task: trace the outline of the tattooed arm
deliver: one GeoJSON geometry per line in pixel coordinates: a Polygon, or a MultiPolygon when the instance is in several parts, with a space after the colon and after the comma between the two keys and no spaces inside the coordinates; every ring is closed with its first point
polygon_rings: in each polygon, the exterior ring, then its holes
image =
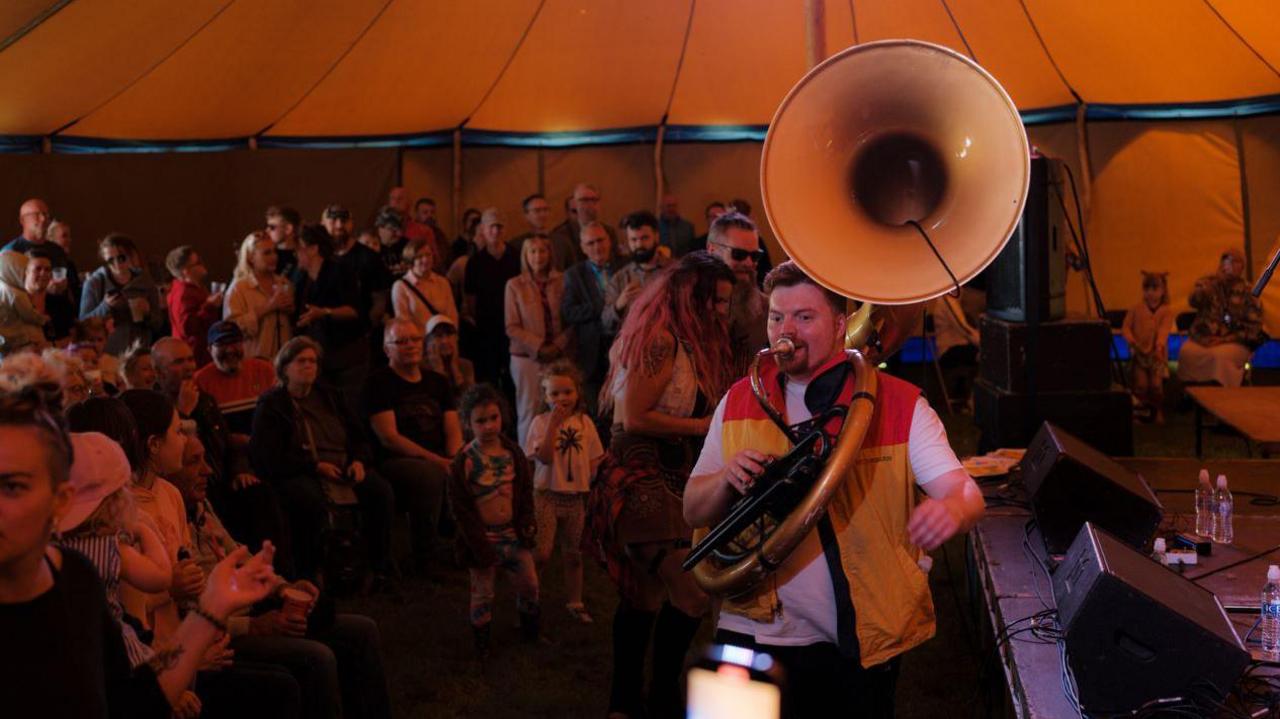
{"type": "Polygon", "coordinates": [[[628,372],[623,393],[615,413],[620,416],[625,431],[661,435],[705,435],[710,421],[710,417],[694,418],[679,418],[657,411],[655,407],[672,376],[674,366],[675,338],[669,334],[662,334],[647,348],[640,367],[628,372]]]}

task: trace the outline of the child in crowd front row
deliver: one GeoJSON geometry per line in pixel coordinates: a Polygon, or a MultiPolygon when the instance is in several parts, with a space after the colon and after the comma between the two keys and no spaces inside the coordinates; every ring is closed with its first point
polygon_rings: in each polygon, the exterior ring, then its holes
{"type": "Polygon", "coordinates": [[[505,401],[497,390],[488,384],[478,384],[468,389],[461,399],[460,412],[463,427],[475,437],[455,457],[452,467],[449,495],[457,525],[459,559],[470,571],[470,621],[474,630],[476,649],[482,660],[488,656],[496,571],[499,567],[510,576],[515,586],[522,633],[526,641],[538,640],[540,612],[538,580],[531,551],[534,546],[537,526],[534,514],[531,473],[528,461],[518,445],[502,434],[505,401]]]}
{"type": "Polygon", "coordinates": [[[1130,348],[1131,358],[1132,391],[1139,403],[1147,408],[1154,422],[1163,423],[1163,381],[1168,375],[1168,339],[1175,318],[1169,303],[1167,283],[1168,274],[1142,271],[1143,301],[1132,307],[1125,316],[1122,333],[1130,348]]]}
{"type": "Polygon", "coordinates": [[[131,469],[123,450],[105,435],[95,432],[70,434],[75,460],[70,469],[70,484],[74,493],[69,507],[58,523],[58,545],[81,553],[93,564],[105,588],[108,606],[123,634],[125,650],[134,669],[153,657],[152,649],[140,640],[132,626],[125,622],[120,597],[120,581],[125,582],[143,592],[161,592],[169,589],[171,580],[170,562],[158,533],[151,526],[146,515],[139,512],[133,503],[129,488],[131,469]]]}
{"type": "Polygon", "coordinates": [[[579,373],[570,361],[560,359],[543,369],[540,379],[546,410],[534,417],[530,425],[525,450],[535,465],[534,480],[538,543],[534,554],[540,575],[549,562],[558,533],[564,565],[568,612],[580,622],[589,625],[593,620],[583,604],[583,568],[581,544],[585,521],[585,501],[597,468],[603,458],[604,450],[593,421],[586,414],[579,373]]]}

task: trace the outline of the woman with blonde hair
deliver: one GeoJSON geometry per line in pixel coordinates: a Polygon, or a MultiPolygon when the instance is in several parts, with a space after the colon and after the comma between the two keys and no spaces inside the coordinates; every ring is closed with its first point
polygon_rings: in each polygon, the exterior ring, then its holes
{"type": "Polygon", "coordinates": [[[238,261],[225,301],[225,319],[236,323],[245,335],[245,355],[272,360],[280,349],[293,335],[292,315],[294,304],[294,294],[292,284],[276,271],[278,259],[276,247],[265,231],[254,231],[244,238],[237,253],[238,261]]]}
{"type": "Polygon", "coordinates": [[[571,335],[562,323],[560,310],[564,289],[563,274],[552,269],[552,254],[550,239],[544,235],[532,235],[521,246],[521,273],[507,282],[505,289],[505,330],[510,339],[511,373],[515,385],[519,443],[523,446],[529,426],[541,407],[540,366],[564,356],[571,335]]]}
{"type": "Polygon", "coordinates": [[[407,318],[420,328],[425,328],[427,321],[434,315],[447,315],[455,324],[458,320],[458,312],[452,288],[448,280],[433,271],[435,260],[433,247],[428,241],[415,244],[407,244],[402,254],[404,260],[411,266],[404,276],[394,282],[391,292],[394,315],[397,319],[407,318]]]}

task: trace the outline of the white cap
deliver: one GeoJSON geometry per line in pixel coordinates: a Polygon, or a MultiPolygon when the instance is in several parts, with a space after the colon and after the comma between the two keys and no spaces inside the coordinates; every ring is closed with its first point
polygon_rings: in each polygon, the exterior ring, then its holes
{"type": "Polygon", "coordinates": [[[1217,476],[1216,483],[1217,487],[1224,490],[1227,486],[1227,479],[1224,473],[1217,476]]]}
{"type": "Polygon", "coordinates": [[[1202,483],[1208,484],[1210,480],[1210,476],[1208,470],[1205,468],[1201,468],[1199,472],[1199,481],[1202,483]]]}
{"type": "Polygon", "coordinates": [[[1280,581],[1280,566],[1274,564],[1269,566],[1267,574],[1267,579],[1273,582],[1280,581]]]}
{"type": "Polygon", "coordinates": [[[1154,541],[1154,552],[1158,554],[1162,554],[1166,552],[1166,542],[1165,538],[1161,537],[1157,537],[1154,541]]]}

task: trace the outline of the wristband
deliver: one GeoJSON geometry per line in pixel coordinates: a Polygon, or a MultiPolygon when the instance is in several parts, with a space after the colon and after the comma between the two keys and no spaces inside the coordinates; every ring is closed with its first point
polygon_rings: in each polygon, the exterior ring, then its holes
{"type": "Polygon", "coordinates": [[[190,609],[190,611],[203,619],[219,631],[223,633],[228,633],[228,628],[226,622],[218,619],[210,612],[198,604],[190,609]]]}

